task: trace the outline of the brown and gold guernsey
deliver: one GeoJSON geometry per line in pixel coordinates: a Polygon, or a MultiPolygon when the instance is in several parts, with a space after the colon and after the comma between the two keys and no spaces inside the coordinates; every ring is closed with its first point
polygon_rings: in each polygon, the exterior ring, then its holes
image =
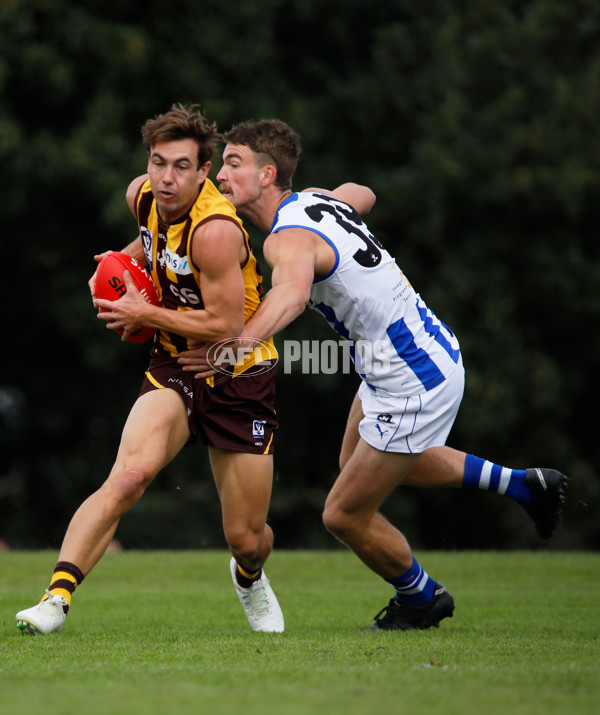
{"type": "MultiPolygon", "coordinates": [[[[166,224],[158,216],[156,204],[148,179],[141,187],[136,198],[135,205],[147,266],[156,285],[161,305],[167,309],[181,311],[203,309],[204,305],[199,286],[200,268],[194,265],[191,253],[191,238],[197,228],[206,222],[215,219],[229,220],[238,225],[242,231],[246,248],[246,260],[241,267],[245,288],[244,322],[248,320],[257,309],[262,299],[262,274],[250,247],[248,235],[232,204],[219,192],[210,180],[206,179],[191,210],[176,223],[166,224]]],[[[189,349],[191,341],[180,335],[161,330],[156,333],[152,354],[158,357],[177,357],[181,351],[189,349]]],[[[244,361],[233,369],[233,377],[243,372],[260,360],[277,360],[277,353],[271,337],[263,349],[246,355],[244,361]]]]}

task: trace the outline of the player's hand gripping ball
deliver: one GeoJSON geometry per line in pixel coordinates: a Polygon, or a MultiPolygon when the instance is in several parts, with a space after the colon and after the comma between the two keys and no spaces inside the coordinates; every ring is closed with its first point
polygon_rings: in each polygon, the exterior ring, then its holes
{"type": "MultiPolygon", "coordinates": [[[[157,291],[150,274],[137,260],[121,252],[111,252],[102,259],[98,267],[96,275],[96,297],[113,301],[120,299],[126,293],[127,289],[123,275],[125,271],[129,272],[136,287],[147,302],[158,307],[159,303],[157,291]]],[[[154,335],[157,329],[144,326],[130,335],[128,341],[139,343],[149,341],[154,335]]],[[[122,335],[123,329],[115,331],[122,335]]]]}

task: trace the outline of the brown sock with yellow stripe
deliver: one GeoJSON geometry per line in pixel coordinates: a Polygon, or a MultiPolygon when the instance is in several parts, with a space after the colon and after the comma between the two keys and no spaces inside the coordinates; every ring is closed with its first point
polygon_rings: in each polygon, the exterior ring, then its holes
{"type": "Polygon", "coordinates": [[[237,583],[244,588],[248,588],[256,581],[261,578],[262,572],[262,568],[252,574],[243,569],[238,562],[235,574],[237,583]]]}
{"type": "MultiPolygon", "coordinates": [[[[65,614],[68,612],[71,601],[71,597],[76,588],[84,580],[84,575],[77,566],[69,562],[65,562],[59,561],[56,566],[48,590],[51,595],[60,595],[67,601],[67,605],[63,606],[65,614]]],[[[42,599],[42,601],[48,599],[47,593],[42,599]]]]}

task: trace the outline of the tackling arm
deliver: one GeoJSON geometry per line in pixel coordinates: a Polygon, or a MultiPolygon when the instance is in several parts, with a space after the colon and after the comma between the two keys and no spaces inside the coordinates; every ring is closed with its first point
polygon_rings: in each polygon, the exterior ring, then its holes
{"type": "Polygon", "coordinates": [[[369,212],[375,203],[376,197],[374,193],[369,187],[350,182],[342,184],[333,190],[328,190],[316,188],[308,188],[303,191],[322,193],[343,201],[353,207],[359,214],[363,215],[369,212]]]}
{"type": "Polygon", "coordinates": [[[303,229],[285,229],[278,233],[268,236],[263,247],[264,257],[272,268],[271,288],[256,312],[246,323],[240,336],[264,340],[277,333],[288,325],[303,312],[310,297],[310,292],[315,273],[316,251],[312,237],[309,232],[303,229]]]}
{"type": "MultiPolygon", "coordinates": [[[[266,340],[284,328],[303,312],[310,297],[310,291],[315,275],[315,267],[317,260],[317,253],[312,235],[304,229],[285,229],[278,233],[268,236],[263,246],[263,255],[272,268],[271,288],[254,314],[245,324],[236,341],[237,346],[245,346],[244,339],[248,338],[247,347],[253,348],[258,340],[266,340]]],[[[184,370],[196,373],[194,378],[203,378],[214,374],[214,369],[207,360],[207,346],[183,352],[178,359],[184,370]]]]}

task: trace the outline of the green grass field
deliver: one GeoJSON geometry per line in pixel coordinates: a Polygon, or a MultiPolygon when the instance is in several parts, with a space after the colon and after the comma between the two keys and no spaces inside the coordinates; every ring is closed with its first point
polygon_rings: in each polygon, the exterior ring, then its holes
{"type": "Polygon", "coordinates": [[[456,600],[455,618],[444,620],[438,629],[400,633],[368,632],[365,628],[391,595],[391,589],[372,574],[349,552],[275,552],[266,568],[286,616],[285,634],[260,634],[250,631],[231,583],[226,552],[124,552],[106,555],[78,590],[62,633],[28,638],[16,631],[14,613],[34,603],[46,586],[57,554],[48,552],[0,552],[0,596],[2,632],[0,647],[0,712],[13,715],[82,712],[86,715],[122,713],[167,714],[179,713],[316,714],[438,713],[442,715],[600,713],[600,555],[562,552],[476,553],[417,553],[417,557],[432,576],[446,584],[456,600]]]}

